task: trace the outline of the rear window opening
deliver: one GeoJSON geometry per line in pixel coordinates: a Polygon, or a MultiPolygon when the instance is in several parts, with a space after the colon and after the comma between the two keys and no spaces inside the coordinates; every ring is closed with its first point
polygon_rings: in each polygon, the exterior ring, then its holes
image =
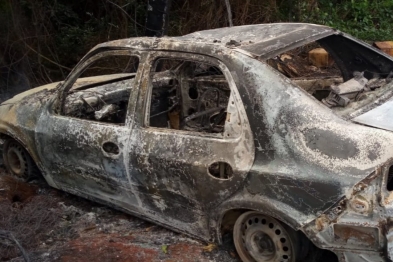
{"type": "Polygon", "coordinates": [[[384,94],[387,88],[391,88],[392,85],[387,85],[393,81],[393,66],[391,62],[387,63],[386,58],[374,55],[374,57],[367,57],[366,48],[347,39],[336,39],[340,36],[331,36],[316,42],[312,42],[302,46],[283,53],[267,60],[267,64],[271,66],[322,103],[340,115],[345,116],[362,107],[373,102],[384,94]],[[380,58],[380,63],[386,66],[375,69],[375,61],[371,62],[372,58],[380,58]]]}
{"type": "Polygon", "coordinates": [[[316,42],[314,42],[304,46],[291,50],[268,60],[267,63],[272,67],[290,79],[296,84],[309,93],[321,101],[329,95],[331,85],[338,85],[344,82],[342,73],[329,53],[316,42]]]}
{"type": "Polygon", "coordinates": [[[276,69],[288,77],[295,80],[298,79],[318,78],[325,77],[342,77],[342,74],[331,56],[328,56],[328,52],[319,44],[317,42],[313,42],[306,45],[288,51],[268,60],[268,64],[276,69]]]}

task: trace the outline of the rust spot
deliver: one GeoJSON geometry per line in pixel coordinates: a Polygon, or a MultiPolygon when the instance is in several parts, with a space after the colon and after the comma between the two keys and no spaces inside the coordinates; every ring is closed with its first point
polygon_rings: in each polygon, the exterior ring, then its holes
{"type": "Polygon", "coordinates": [[[365,227],[361,227],[345,225],[339,225],[335,224],[334,227],[334,231],[335,239],[339,242],[346,244],[351,244],[362,245],[370,247],[374,247],[377,244],[378,230],[377,228],[365,227]]]}
{"type": "Polygon", "coordinates": [[[317,230],[320,231],[321,231],[327,227],[330,221],[329,220],[325,214],[323,214],[323,215],[315,220],[315,225],[317,230]]]}
{"type": "Polygon", "coordinates": [[[349,203],[350,207],[355,211],[361,213],[366,213],[370,211],[370,206],[371,208],[369,201],[364,197],[360,195],[356,195],[358,196],[354,196],[349,203]]]}

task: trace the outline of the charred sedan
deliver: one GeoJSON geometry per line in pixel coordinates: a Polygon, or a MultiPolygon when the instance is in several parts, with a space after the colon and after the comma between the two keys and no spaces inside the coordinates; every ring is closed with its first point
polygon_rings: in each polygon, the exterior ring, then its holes
{"type": "Polygon", "coordinates": [[[209,242],[222,242],[222,234],[231,231],[237,251],[242,261],[304,261],[316,247],[334,252],[340,261],[387,261],[393,258],[393,59],[360,41],[329,27],[307,24],[267,24],[234,27],[197,32],[180,37],[132,38],[100,44],[88,53],[63,82],[46,85],[18,95],[0,105],[0,130],[5,164],[10,172],[24,179],[31,179],[40,173],[50,186],[112,206],[169,228],[209,242]],[[328,58],[323,66],[310,65],[307,54],[318,48],[328,51],[328,58]]]}

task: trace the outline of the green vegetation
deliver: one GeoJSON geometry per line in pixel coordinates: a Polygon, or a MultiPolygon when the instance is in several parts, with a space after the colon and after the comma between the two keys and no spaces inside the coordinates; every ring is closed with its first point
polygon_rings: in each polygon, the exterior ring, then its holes
{"type": "Polygon", "coordinates": [[[305,1],[299,1],[299,15],[292,17],[296,20],[327,25],[348,33],[365,40],[375,41],[376,40],[393,40],[393,0],[360,0],[334,1],[320,0],[317,5],[311,6],[305,1]]]}
{"type": "MultiPolygon", "coordinates": [[[[70,70],[88,50],[97,44],[109,40],[143,35],[145,31],[147,0],[101,0],[97,1],[89,0],[84,1],[74,0],[37,0],[33,1],[23,0],[1,0],[0,5],[0,72],[0,95],[2,89],[6,88],[19,78],[18,73],[22,71],[32,86],[63,79],[68,74],[70,70]]],[[[393,40],[393,0],[279,0],[230,0],[234,25],[279,22],[306,22],[329,25],[343,31],[365,40],[393,40]]],[[[189,33],[194,31],[227,26],[228,24],[227,12],[224,0],[203,0],[199,1],[183,0],[171,0],[168,35],[180,35],[189,33]]]]}

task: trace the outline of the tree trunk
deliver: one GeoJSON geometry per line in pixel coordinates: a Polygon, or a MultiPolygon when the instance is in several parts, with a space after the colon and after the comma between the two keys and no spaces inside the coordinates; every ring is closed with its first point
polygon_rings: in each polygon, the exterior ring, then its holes
{"type": "Polygon", "coordinates": [[[167,33],[168,17],[170,6],[171,0],[148,0],[148,8],[146,22],[145,35],[148,36],[157,37],[165,35],[167,33]]]}

